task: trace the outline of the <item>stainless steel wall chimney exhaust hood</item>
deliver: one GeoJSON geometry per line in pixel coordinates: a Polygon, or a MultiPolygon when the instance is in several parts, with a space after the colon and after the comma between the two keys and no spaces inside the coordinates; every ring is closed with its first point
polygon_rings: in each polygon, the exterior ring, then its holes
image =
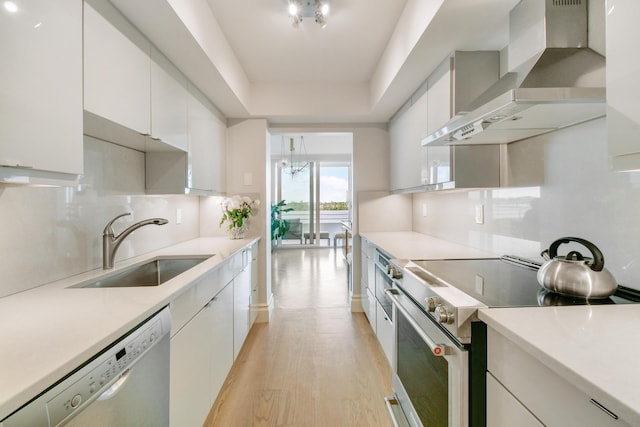
{"type": "Polygon", "coordinates": [[[522,0],[510,13],[510,39],[508,49],[508,73],[466,108],[468,113],[455,117],[440,129],[423,140],[422,145],[445,145],[498,144],[513,142],[601,117],[606,115],[605,58],[587,47],[587,0],[522,0]]]}

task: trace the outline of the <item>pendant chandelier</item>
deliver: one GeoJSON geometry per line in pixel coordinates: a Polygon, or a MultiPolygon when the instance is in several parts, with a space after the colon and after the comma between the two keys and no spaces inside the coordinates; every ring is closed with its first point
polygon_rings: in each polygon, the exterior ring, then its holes
{"type": "Polygon", "coordinates": [[[300,136],[298,147],[296,151],[296,145],[295,138],[291,137],[287,137],[289,141],[288,154],[285,149],[285,138],[283,135],[281,142],[281,163],[282,169],[290,173],[292,177],[300,173],[307,167],[309,163],[303,136],[300,136]]]}
{"type": "Polygon", "coordinates": [[[292,19],[292,24],[294,28],[298,28],[300,23],[305,18],[314,18],[315,22],[323,28],[325,28],[327,24],[326,19],[329,13],[330,7],[330,0],[288,0],[288,6],[289,14],[292,19]]]}

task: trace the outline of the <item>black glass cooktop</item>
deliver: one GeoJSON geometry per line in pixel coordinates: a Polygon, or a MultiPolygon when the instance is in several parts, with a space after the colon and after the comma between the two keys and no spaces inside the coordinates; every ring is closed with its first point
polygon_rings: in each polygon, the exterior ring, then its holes
{"type": "Polygon", "coordinates": [[[556,305],[615,304],[640,302],[640,292],[620,286],[618,290],[612,297],[601,299],[587,299],[563,296],[546,290],[537,282],[537,270],[539,266],[534,263],[528,266],[503,259],[489,259],[445,260],[412,261],[422,269],[423,280],[433,284],[439,280],[456,287],[489,307],[518,307],[556,305]]]}

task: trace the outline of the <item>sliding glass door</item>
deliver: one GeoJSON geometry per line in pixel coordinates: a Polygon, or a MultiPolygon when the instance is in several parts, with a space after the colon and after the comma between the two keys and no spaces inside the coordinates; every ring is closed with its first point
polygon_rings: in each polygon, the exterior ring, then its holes
{"type": "Polygon", "coordinates": [[[341,222],[350,220],[350,203],[351,193],[350,188],[351,174],[349,162],[333,162],[311,161],[304,168],[292,174],[291,169],[277,164],[277,180],[275,200],[285,200],[287,208],[292,208],[290,212],[283,213],[283,218],[288,221],[289,229],[281,241],[281,245],[303,245],[330,246],[335,243],[335,235],[341,233],[341,222]]]}

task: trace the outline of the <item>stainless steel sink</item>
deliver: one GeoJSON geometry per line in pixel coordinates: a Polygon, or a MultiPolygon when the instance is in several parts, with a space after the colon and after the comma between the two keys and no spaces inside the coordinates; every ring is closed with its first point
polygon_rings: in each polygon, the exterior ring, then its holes
{"type": "Polygon", "coordinates": [[[96,281],[76,285],[71,287],[84,288],[125,287],[134,287],[157,286],[175,277],[211,257],[213,255],[205,255],[203,256],[179,258],[175,257],[166,257],[154,259],[144,264],[132,267],[127,269],[104,277],[96,281]]]}

